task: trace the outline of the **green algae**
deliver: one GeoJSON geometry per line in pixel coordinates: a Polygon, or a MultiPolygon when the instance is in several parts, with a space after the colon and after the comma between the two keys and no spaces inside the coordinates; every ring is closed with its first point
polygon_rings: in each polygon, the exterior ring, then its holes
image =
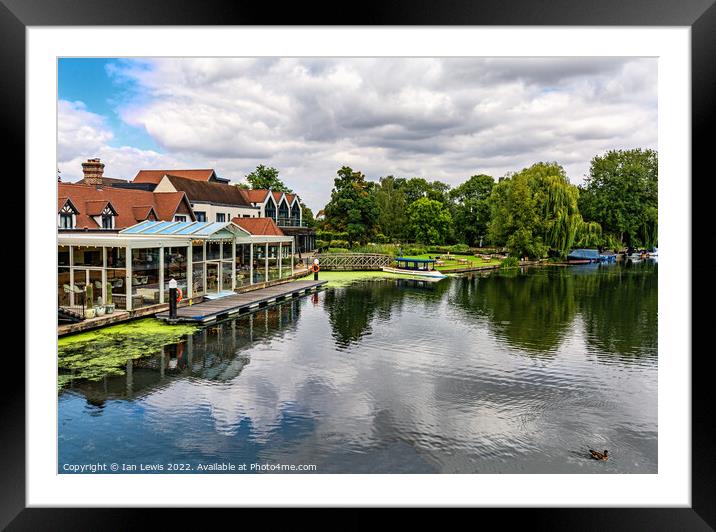
{"type": "MultiPolygon", "coordinates": [[[[406,275],[380,271],[321,271],[319,274],[319,280],[324,280],[329,282],[323,287],[332,288],[336,288],[348,286],[355,282],[370,280],[395,279],[412,279],[425,280],[425,277],[406,275]]],[[[300,280],[313,280],[313,273],[300,280]]]]}
{"type": "Polygon", "coordinates": [[[194,333],[198,326],[184,324],[168,325],[154,318],[146,318],[73,335],[58,338],[58,388],[62,388],[72,379],[98,380],[106,376],[124,375],[127,361],[157,354],[166,345],[178,342],[185,336],[194,333]]]}

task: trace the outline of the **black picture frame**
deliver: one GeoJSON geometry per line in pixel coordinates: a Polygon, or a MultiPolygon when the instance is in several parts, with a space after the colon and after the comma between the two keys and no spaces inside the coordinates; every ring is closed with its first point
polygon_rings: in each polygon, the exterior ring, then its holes
{"type": "MultiPolygon", "coordinates": [[[[27,26],[144,25],[292,25],[296,24],[359,25],[462,25],[687,26],[691,28],[692,87],[692,174],[709,178],[705,163],[714,146],[709,133],[716,121],[716,7],[713,0],[555,0],[551,2],[503,0],[409,0],[341,5],[339,9],[327,9],[321,4],[292,3],[283,5],[241,2],[144,0],[0,0],[0,56],[4,75],[0,87],[5,148],[15,157],[6,158],[6,183],[12,179],[17,187],[21,174],[27,181],[34,178],[25,174],[25,31],[27,26]]],[[[533,529],[646,530],[710,530],[716,527],[715,480],[716,464],[709,390],[708,351],[696,352],[686,345],[682,357],[697,353],[692,359],[692,507],[684,508],[484,509],[479,512],[510,515],[510,524],[523,520],[533,529]]],[[[11,378],[5,380],[0,415],[2,426],[0,433],[0,526],[9,530],[80,529],[129,529],[147,524],[147,510],[97,509],[29,509],[25,507],[25,400],[24,361],[7,350],[2,367],[11,378]]],[[[692,334],[708,329],[708,313],[698,313],[692,302],[692,334]]],[[[186,520],[185,512],[164,512],[161,518],[165,528],[186,520]]],[[[692,279],[704,278],[708,260],[690,262],[692,279]]],[[[705,225],[692,223],[692,243],[704,241],[705,225]]],[[[15,320],[26,313],[17,303],[11,308],[15,320]]],[[[362,519],[343,519],[343,524],[359,524],[362,519]]],[[[25,322],[25,333],[31,335],[33,323],[25,322]]],[[[421,510],[410,514],[422,520],[421,510]]],[[[693,202],[692,212],[698,212],[693,202]]]]}

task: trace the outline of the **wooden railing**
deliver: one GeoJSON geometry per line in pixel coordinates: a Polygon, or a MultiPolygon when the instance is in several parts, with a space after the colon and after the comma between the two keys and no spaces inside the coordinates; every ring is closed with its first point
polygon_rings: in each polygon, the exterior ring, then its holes
{"type": "Polygon", "coordinates": [[[346,253],[322,253],[314,256],[319,259],[319,265],[322,270],[381,270],[382,267],[389,266],[393,260],[391,256],[382,254],[346,253]]]}

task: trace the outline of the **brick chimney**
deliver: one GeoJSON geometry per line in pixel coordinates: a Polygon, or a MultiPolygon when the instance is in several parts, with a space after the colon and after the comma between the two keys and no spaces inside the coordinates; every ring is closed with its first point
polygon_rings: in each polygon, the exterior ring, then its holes
{"type": "Polygon", "coordinates": [[[103,177],[104,164],[100,162],[100,158],[94,158],[86,160],[88,161],[82,164],[85,184],[98,185],[102,185],[103,183],[102,177],[103,177]]]}

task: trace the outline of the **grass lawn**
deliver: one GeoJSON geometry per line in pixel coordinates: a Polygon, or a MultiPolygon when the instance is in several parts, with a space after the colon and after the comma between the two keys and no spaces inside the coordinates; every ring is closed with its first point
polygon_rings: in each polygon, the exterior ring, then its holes
{"type": "MultiPolygon", "coordinates": [[[[436,269],[442,272],[448,272],[452,269],[460,269],[470,267],[488,266],[497,265],[501,262],[499,259],[495,259],[485,260],[480,257],[469,255],[454,254],[450,254],[451,259],[440,259],[444,264],[440,265],[436,265],[436,269]],[[460,260],[465,260],[468,262],[460,262],[460,260]]],[[[446,257],[446,254],[424,254],[420,255],[411,255],[412,258],[425,259],[435,259],[440,256],[446,257]]]]}

